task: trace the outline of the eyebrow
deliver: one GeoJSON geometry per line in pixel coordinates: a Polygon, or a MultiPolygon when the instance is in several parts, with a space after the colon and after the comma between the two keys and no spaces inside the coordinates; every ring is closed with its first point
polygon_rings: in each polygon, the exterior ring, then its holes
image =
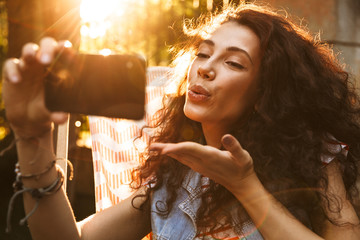
{"type": "MultiPolygon", "coordinates": [[[[235,46],[231,46],[226,48],[226,51],[233,52],[241,52],[245,54],[248,58],[253,65],[253,62],[249,54],[248,53],[248,52],[241,48],[235,46]]],[[[202,44],[206,44],[211,46],[215,46],[215,44],[212,40],[206,39],[204,40],[200,43],[200,45],[202,44]]]]}

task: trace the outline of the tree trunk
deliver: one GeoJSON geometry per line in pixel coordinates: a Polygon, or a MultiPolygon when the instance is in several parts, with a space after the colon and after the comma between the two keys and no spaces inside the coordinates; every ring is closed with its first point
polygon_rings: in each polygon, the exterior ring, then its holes
{"type": "Polygon", "coordinates": [[[68,39],[76,46],[78,46],[80,38],[79,30],[80,22],[79,10],[80,0],[67,1],[55,0],[50,1],[48,0],[8,0],[6,3],[8,14],[8,50],[7,57],[20,57],[22,46],[28,42],[33,42],[38,43],[41,38],[45,36],[51,36],[58,40],[64,39],[68,39]]]}

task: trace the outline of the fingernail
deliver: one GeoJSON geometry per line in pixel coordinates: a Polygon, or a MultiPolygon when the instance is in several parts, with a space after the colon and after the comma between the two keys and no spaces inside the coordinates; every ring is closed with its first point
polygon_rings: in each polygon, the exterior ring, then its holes
{"type": "Polygon", "coordinates": [[[223,139],[223,144],[228,145],[226,146],[231,146],[233,142],[233,139],[231,137],[227,135],[227,137],[226,135],[223,139]]]}
{"type": "Polygon", "coordinates": [[[40,62],[41,60],[41,63],[45,64],[49,64],[51,62],[51,58],[49,54],[42,54],[41,57],[40,62]]]}
{"type": "Polygon", "coordinates": [[[10,77],[10,81],[13,83],[18,83],[19,81],[19,76],[17,75],[11,75],[10,77]]]}

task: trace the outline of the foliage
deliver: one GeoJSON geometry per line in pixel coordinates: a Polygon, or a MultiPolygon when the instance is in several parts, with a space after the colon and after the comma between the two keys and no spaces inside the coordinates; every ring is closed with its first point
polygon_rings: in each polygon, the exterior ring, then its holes
{"type": "MultiPolygon", "coordinates": [[[[0,66],[2,66],[5,59],[6,58],[7,46],[7,38],[8,34],[7,23],[7,14],[5,5],[5,1],[0,1],[0,66]]],[[[6,137],[10,132],[10,130],[8,125],[5,119],[5,115],[3,102],[2,99],[2,95],[0,95],[0,141],[6,137]]],[[[0,69],[0,76],[2,76],[2,67],[0,69]]],[[[0,94],[2,91],[2,86],[0,83],[0,94]]]]}

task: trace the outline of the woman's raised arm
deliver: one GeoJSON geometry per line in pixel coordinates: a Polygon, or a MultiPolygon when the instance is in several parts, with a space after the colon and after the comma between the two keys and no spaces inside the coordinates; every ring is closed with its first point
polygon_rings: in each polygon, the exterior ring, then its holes
{"type": "MultiPolygon", "coordinates": [[[[25,211],[27,215],[35,210],[28,220],[28,223],[33,239],[107,239],[105,237],[121,239],[138,239],[150,232],[150,214],[146,211],[141,211],[134,208],[131,203],[131,198],[112,208],[91,217],[77,226],[73,212],[66,195],[61,187],[61,171],[53,164],[55,159],[52,140],[52,122],[59,124],[65,122],[68,114],[62,113],[52,113],[45,109],[43,80],[46,73],[46,67],[50,66],[57,54],[61,51],[67,54],[72,54],[72,50],[63,42],[57,42],[51,38],[43,38],[39,45],[32,43],[26,44],[23,48],[21,57],[17,59],[10,59],[5,62],[3,69],[3,95],[7,118],[15,134],[22,185],[18,185],[19,190],[24,189],[41,189],[23,192],[25,211]],[[46,194],[38,200],[36,196],[44,189],[46,194]],[[39,204],[36,210],[37,200],[39,204]]],[[[144,198],[137,198],[134,205],[140,205],[144,198]]]]}

